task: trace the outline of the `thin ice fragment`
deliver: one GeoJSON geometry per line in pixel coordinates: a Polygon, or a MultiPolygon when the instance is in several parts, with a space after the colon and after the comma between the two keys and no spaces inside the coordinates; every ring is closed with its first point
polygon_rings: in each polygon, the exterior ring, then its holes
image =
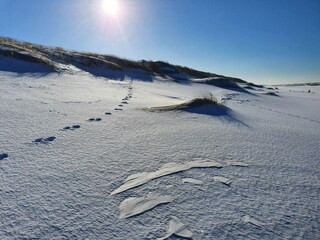
{"type": "Polygon", "coordinates": [[[259,228],[261,228],[264,224],[261,222],[255,219],[248,215],[247,215],[242,218],[243,222],[252,224],[253,225],[259,228]]]}
{"type": "Polygon", "coordinates": [[[232,180],[228,178],[220,176],[217,176],[213,177],[214,180],[222,183],[228,186],[230,186],[232,182],[232,180]]]}
{"type": "Polygon", "coordinates": [[[182,163],[172,163],[166,164],[161,168],[158,170],[154,172],[144,172],[135,174],[128,176],[123,185],[122,185],[111,193],[111,195],[114,195],[125,191],[142,185],[154,179],[179,172],[188,170],[192,168],[206,168],[210,167],[221,168],[222,166],[221,164],[213,160],[196,160],[198,161],[194,161],[182,163]]]}
{"type": "Polygon", "coordinates": [[[120,212],[119,219],[123,219],[131,217],[145,212],[152,209],[157,206],[161,204],[168,203],[174,200],[173,199],[173,198],[169,196],[163,196],[158,194],[150,193],[147,196],[138,198],[134,197],[130,197],[126,199],[122,202],[120,203],[119,208],[120,212]]]}
{"type": "Polygon", "coordinates": [[[182,223],[180,219],[174,216],[172,216],[170,222],[169,221],[169,226],[167,230],[167,233],[164,237],[156,239],[159,240],[163,240],[167,239],[172,236],[175,235],[182,238],[191,239],[193,234],[187,227],[186,225],[182,223]]]}

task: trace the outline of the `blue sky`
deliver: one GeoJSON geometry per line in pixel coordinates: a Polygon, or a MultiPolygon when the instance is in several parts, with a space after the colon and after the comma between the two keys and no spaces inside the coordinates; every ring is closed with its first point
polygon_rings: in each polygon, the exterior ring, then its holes
{"type": "Polygon", "coordinates": [[[114,16],[108,15],[102,8],[101,0],[0,0],[0,35],[26,41],[52,46],[58,46],[71,49],[111,54],[136,60],[142,59],[161,60],[198,69],[241,78],[251,82],[271,84],[320,81],[320,0],[119,0],[120,6],[118,14],[114,16]]]}

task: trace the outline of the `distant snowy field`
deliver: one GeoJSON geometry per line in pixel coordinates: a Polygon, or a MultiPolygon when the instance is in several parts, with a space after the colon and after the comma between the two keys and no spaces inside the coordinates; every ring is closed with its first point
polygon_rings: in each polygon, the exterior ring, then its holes
{"type": "MultiPolygon", "coordinates": [[[[128,79],[121,81],[108,80],[85,74],[74,74],[20,75],[0,71],[0,239],[160,239],[173,233],[191,235],[193,239],[320,239],[320,87],[281,87],[277,90],[258,89],[245,92],[228,90],[200,83],[180,84],[159,79],[150,82],[128,79]],[[198,97],[209,96],[210,92],[226,106],[223,110],[208,106],[204,106],[186,111],[150,112],[143,108],[176,104],[198,97]],[[129,175],[150,171],[148,182],[117,194],[109,195],[124,184],[129,175]],[[197,167],[171,173],[175,169],[187,168],[185,164],[200,160],[215,161],[223,167],[197,167]],[[268,90],[279,96],[267,95],[268,90]],[[172,174],[162,176],[164,170],[172,174]],[[141,214],[129,216],[135,211],[141,214]],[[236,161],[244,164],[231,164],[236,161]]],[[[141,182],[147,178],[139,175],[141,182]]],[[[172,235],[169,239],[179,239],[172,235]]]]}

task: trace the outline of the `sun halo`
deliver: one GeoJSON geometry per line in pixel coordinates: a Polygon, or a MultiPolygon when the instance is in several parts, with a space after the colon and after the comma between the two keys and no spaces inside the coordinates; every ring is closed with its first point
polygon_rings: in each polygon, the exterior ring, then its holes
{"type": "Polygon", "coordinates": [[[120,7],[119,2],[118,0],[102,0],[102,6],[103,10],[107,15],[115,17],[119,14],[120,7]]]}

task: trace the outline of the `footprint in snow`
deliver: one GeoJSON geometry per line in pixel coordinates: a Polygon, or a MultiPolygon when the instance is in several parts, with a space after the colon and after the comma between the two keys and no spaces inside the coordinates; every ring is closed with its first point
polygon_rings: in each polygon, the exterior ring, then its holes
{"type": "Polygon", "coordinates": [[[73,126],[68,126],[63,128],[62,131],[71,130],[75,130],[80,128],[82,126],[78,125],[71,125],[73,126]]]}
{"type": "Polygon", "coordinates": [[[0,156],[0,160],[2,160],[7,158],[10,156],[6,153],[1,153],[0,156]]]}
{"type": "Polygon", "coordinates": [[[91,118],[87,120],[90,122],[94,122],[94,121],[98,122],[102,120],[101,118],[91,118]]]}
{"type": "Polygon", "coordinates": [[[122,111],[124,109],[118,108],[113,109],[117,111],[122,111]]]}
{"type": "Polygon", "coordinates": [[[119,107],[123,107],[123,105],[121,104],[118,105],[119,107]]]}
{"type": "Polygon", "coordinates": [[[128,104],[128,102],[127,101],[123,101],[120,103],[124,104],[128,104]]]}
{"type": "Polygon", "coordinates": [[[113,113],[109,112],[105,112],[105,115],[111,115],[113,113]]]}
{"type": "Polygon", "coordinates": [[[50,137],[46,138],[39,138],[34,140],[33,143],[40,144],[46,144],[55,140],[57,138],[53,136],[50,137]]]}

